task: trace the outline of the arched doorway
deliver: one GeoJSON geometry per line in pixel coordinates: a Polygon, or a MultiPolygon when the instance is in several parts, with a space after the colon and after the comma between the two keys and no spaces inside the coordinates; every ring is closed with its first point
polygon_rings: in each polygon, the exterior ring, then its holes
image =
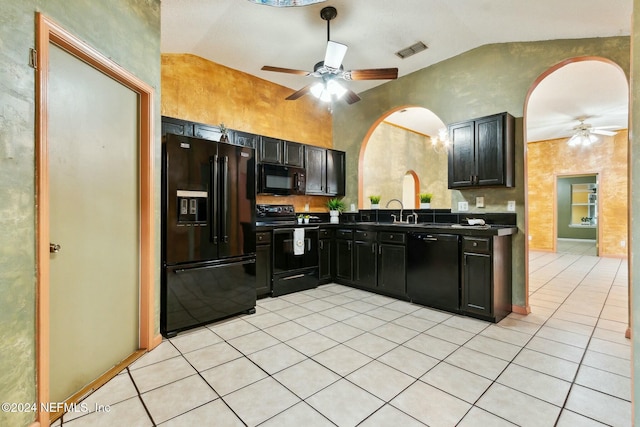
{"type": "Polygon", "coordinates": [[[525,134],[524,160],[525,170],[525,229],[527,237],[525,247],[527,285],[526,289],[527,307],[529,307],[529,257],[535,251],[558,253],[558,238],[562,227],[582,231],[588,228],[597,229],[598,255],[621,258],[627,257],[628,217],[627,171],[628,165],[628,84],[626,76],[618,65],[604,58],[580,57],[570,59],[554,66],[538,77],[530,89],[524,106],[525,134]],[[597,181],[589,191],[598,191],[584,200],[571,200],[571,191],[566,192],[569,199],[563,201],[560,183],[567,179],[582,179],[588,175],[597,176],[597,181]],[[573,136],[581,133],[585,140],[578,144],[573,136]],[[586,208],[588,204],[591,213],[580,215],[575,213],[586,208]],[[562,211],[575,208],[576,212],[567,216],[562,211]]]}

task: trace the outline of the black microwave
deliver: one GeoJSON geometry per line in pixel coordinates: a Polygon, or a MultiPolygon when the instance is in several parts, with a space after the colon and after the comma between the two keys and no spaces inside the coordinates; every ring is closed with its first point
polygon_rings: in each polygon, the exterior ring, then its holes
{"type": "Polygon", "coordinates": [[[304,168],[291,167],[282,165],[268,164],[259,164],[258,183],[258,193],[262,194],[283,195],[301,195],[305,194],[306,188],[306,174],[304,168]]]}

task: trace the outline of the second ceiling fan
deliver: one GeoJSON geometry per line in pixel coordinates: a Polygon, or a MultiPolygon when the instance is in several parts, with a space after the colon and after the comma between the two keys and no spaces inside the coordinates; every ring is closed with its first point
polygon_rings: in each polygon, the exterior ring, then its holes
{"type": "Polygon", "coordinates": [[[262,70],[314,77],[321,80],[307,85],[290,95],[286,100],[296,100],[310,92],[322,100],[328,102],[335,98],[344,98],[349,105],[361,100],[359,96],[353,91],[343,86],[338,80],[388,80],[397,79],[398,68],[387,68],[352,70],[344,70],[342,63],[348,47],[342,44],[330,40],[330,21],[337,16],[337,10],[332,6],[322,8],[320,14],[321,18],[327,22],[327,46],[324,60],[314,65],[314,72],[271,66],[263,66],[262,70]]]}

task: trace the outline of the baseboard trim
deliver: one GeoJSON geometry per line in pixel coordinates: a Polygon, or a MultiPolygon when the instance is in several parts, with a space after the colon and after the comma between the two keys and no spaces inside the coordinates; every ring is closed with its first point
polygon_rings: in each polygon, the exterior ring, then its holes
{"type": "Polygon", "coordinates": [[[512,312],[517,313],[515,314],[527,315],[531,313],[531,309],[529,305],[523,306],[516,305],[512,305],[512,312]]]}
{"type": "Polygon", "coordinates": [[[158,334],[152,339],[151,346],[148,350],[150,351],[151,350],[155,348],[162,343],[163,338],[162,335],[158,334]]]}
{"type": "MultiPolygon", "coordinates": [[[[120,373],[124,369],[147,352],[146,350],[142,349],[136,351],[121,362],[90,383],[65,401],[64,403],[69,406],[78,403],[86,397],[120,373]]],[[[49,413],[50,423],[54,422],[64,414],[64,410],[61,409],[59,412],[53,412],[49,413]]]]}

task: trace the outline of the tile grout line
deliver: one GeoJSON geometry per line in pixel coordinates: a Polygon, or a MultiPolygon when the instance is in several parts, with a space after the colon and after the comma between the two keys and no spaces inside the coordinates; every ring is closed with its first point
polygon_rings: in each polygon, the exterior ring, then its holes
{"type": "Polygon", "coordinates": [[[142,397],[139,389],[134,379],[128,366],[126,367],[127,373],[127,374],[137,392],[137,396],[143,407],[148,416],[151,421],[151,422],[154,427],[157,425],[154,420],[142,397]]]}

